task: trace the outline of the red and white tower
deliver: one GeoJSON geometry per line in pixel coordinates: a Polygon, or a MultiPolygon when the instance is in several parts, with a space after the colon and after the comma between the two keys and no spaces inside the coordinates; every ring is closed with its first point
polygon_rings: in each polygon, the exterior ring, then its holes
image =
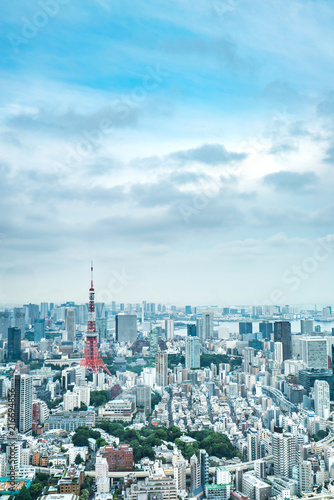
{"type": "Polygon", "coordinates": [[[93,283],[93,261],[91,264],[91,286],[89,292],[89,299],[88,322],[86,337],[86,339],[83,356],[80,362],[80,366],[85,366],[83,367],[89,368],[95,373],[99,373],[99,368],[101,367],[110,375],[109,371],[102,359],[99,352],[97,340],[96,324],[95,313],[95,295],[93,283]]]}

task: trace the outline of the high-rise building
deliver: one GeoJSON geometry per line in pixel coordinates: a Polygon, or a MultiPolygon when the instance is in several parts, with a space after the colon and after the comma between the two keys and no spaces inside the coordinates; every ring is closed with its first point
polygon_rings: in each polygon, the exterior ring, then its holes
{"type": "Polygon", "coordinates": [[[183,494],[186,492],[186,464],[185,460],[178,460],[174,467],[174,479],[176,483],[176,487],[178,495],[183,494]]]}
{"type": "Polygon", "coordinates": [[[327,420],[329,418],[330,408],[330,390],[328,382],[321,380],[315,380],[314,387],[314,396],[315,412],[318,416],[327,420]]]}
{"type": "Polygon", "coordinates": [[[45,319],[35,319],[34,322],[34,341],[35,343],[39,343],[43,337],[44,339],[45,337],[45,319]]]}
{"type": "Polygon", "coordinates": [[[252,322],[239,322],[239,334],[242,335],[252,334],[253,332],[253,327],[252,322]]]}
{"type": "Polygon", "coordinates": [[[19,308],[14,308],[14,326],[20,330],[21,334],[21,339],[23,339],[25,335],[25,313],[23,309],[19,308]]]}
{"type": "Polygon", "coordinates": [[[187,324],[187,336],[193,336],[191,337],[197,336],[197,331],[196,324],[187,324]]]}
{"type": "Polygon", "coordinates": [[[166,336],[167,340],[172,340],[174,337],[174,320],[172,319],[167,319],[166,322],[166,336]]]}
{"type": "Polygon", "coordinates": [[[323,370],[315,369],[306,369],[299,371],[298,376],[299,384],[304,387],[308,395],[314,386],[316,380],[324,380],[328,382],[330,389],[330,398],[333,399],[333,371],[329,369],[321,369],[323,370]]]}
{"type": "Polygon", "coordinates": [[[107,338],[107,318],[103,317],[104,318],[97,318],[96,321],[96,326],[98,334],[99,342],[105,341],[107,338]]]}
{"type": "Polygon", "coordinates": [[[191,315],[192,313],[192,307],[190,305],[186,305],[185,308],[185,314],[187,315],[191,315]]]}
{"type": "Polygon", "coordinates": [[[228,500],[231,498],[232,486],[232,481],[230,472],[228,471],[226,467],[220,466],[216,468],[215,480],[215,484],[206,484],[205,489],[205,497],[209,500],[228,500]]]}
{"type": "Polygon", "coordinates": [[[8,329],[10,325],[10,316],[8,311],[3,311],[5,312],[0,312],[0,339],[7,339],[8,337],[8,329]]]}
{"type": "Polygon", "coordinates": [[[67,336],[67,340],[72,342],[75,341],[76,335],[76,308],[72,307],[69,307],[65,309],[65,325],[67,336]]]}
{"type": "Polygon", "coordinates": [[[247,373],[251,373],[251,369],[254,363],[255,349],[251,347],[246,347],[243,351],[244,360],[243,358],[244,367],[244,371],[247,373]]]}
{"type": "Polygon", "coordinates": [[[143,385],[140,385],[136,386],[136,403],[138,408],[142,408],[146,414],[151,412],[151,387],[149,386],[143,385]]]}
{"type": "Polygon", "coordinates": [[[185,339],[185,367],[188,368],[193,369],[200,368],[200,339],[197,337],[188,337],[188,335],[185,339]]]}
{"type": "Polygon", "coordinates": [[[201,484],[201,471],[199,462],[196,455],[194,454],[190,459],[190,471],[191,485],[190,487],[192,496],[196,496],[198,488],[200,488],[201,484]]]}
{"type": "Polygon", "coordinates": [[[98,302],[95,304],[96,308],[96,319],[103,318],[105,318],[105,303],[102,302],[98,303],[98,302]]]}
{"type": "Polygon", "coordinates": [[[40,308],[40,315],[41,319],[44,319],[48,317],[49,310],[48,303],[48,302],[42,302],[40,308]]]}
{"type": "Polygon", "coordinates": [[[19,360],[21,357],[21,331],[19,328],[13,327],[15,328],[9,328],[8,331],[7,355],[8,360],[19,360]]]}
{"type": "Polygon", "coordinates": [[[247,436],[247,449],[248,461],[252,461],[257,460],[260,458],[260,450],[259,437],[258,432],[252,429],[249,429],[247,436]]]}
{"type": "Polygon", "coordinates": [[[116,330],[116,342],[129,342],[133,343],[137,337],[137,315],[121,314],[117,314],[116,317],[115,332],[116,330]]]}
{"type": "Polygon", "coordinates": [[[314,480],[313,482],[314,473],[312,468],[312,464],[310,461],[304,460],[299,465],[299,492],[300,494],[313,492],[314,480]]]}
{"type": "Polygon", "coordinates": [[[167,353],[162,352],[158,352],[155,354],[156,370],[156,384],[161,387],[166,387],[168,384],[168,357],[167,353]]]}
{"type": "Polygon", "coordinates": [[[296,462],[296,444],[295,435],[288,433],[278,433],[274,432],[272,436],[272,451],[274,462],[274,475],[286,478],[292,477],[292,470],[296,462]]]}
{"type": "Polygon", "coordinates": [[[288,360],[286,359],[291,359],[292,352],[291,347],[291,323],[287,321],[279,321],[274,323],[274,342],[281,342],[283,345],[283,361],[288,360]]]}
{"type": "Polygon", "coordinates": [[[210,310],[207,310],[202,312],[202,342],[210,338],[213,338],[213,326],[214,312],[210,310]]]}
{"type": "Polygon", "coordinates": [[[205,449],[201,449],[199,453],[200,461],[201,481],[201,485],[204,491],[205,485],[209,483],[209,464],[210,466],[209,456],[205,449]]]}
{"type": "Polygon", "coordinates": [[[31,434],[32,426],[32,378],[30,375],[14,373],[12,380],[12,389],[14,389],[14,404],[15,426],[19,433],[26,434],[31,434]]]}
{"type": "Polygon", "coordinates": [[[264,339],[269,340],[270,340],[271,336],[271,335],[273,332],[273,325],[271,322],[265,321],[263,321],[259,323],[259,331],[262,335],[264,339]]]}
{"type": "Polygon", "coordinates": [[[313,320],[309,319],[301,319],[301,333],[303,336],[312,335],[314,328],[313,320]]]}
{"type": "Polygon", "coordinates": [[[304,337],[300,339],[301,355],[302,361],[306,364],[307,368],[312,369],[328,369],[327,341],[327,339],[322,337],[314,337],[310,336],[308,337],[304,337]]]}
{"type": "Polygon", "coordinates": [[[274,342],[274,355],[275,361],[282,365],[283,362],[283,346],[282,342],[274,342]]]}
{"type": "Polygon", "coordinates": [[[153,356],[158,352],[159,348],[158,340],[159,338],[159,332],[158,328],[154,328],[150,333],[150,355],[153,356]]]}

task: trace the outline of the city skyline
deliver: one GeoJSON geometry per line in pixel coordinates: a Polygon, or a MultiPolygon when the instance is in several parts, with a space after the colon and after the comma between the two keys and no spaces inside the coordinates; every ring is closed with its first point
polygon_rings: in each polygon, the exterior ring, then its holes
{"type": "Polygon", "coordinates": [[[334,10],[330,1],[265,2],[244,0],[180,1],[136,1],[136,10],[128,0],[121,3],[103,0],[84,5],[74,1],[32,2],[4,3],[1,75],[0,171],[2,176],[0,303],[13,303],[76,300],[84,302],[88,261],[95,259],[97,291],[104,291],[106,301],[133,302],[145,296],[158,302],[187,302],[207,304],[330,303],[333,274],[334,240],[332,220],[334,102],[331,74],[334,10]]]}

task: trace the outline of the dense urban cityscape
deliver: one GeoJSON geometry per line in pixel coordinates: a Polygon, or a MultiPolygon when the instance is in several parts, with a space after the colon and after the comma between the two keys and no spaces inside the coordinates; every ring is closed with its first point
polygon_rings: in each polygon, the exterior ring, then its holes
{"type": "Polygon", "coordinates": [[[2,495],[15,493],[17,499],[108,500],[175,499],[256,500],[307,498],[334,498],[334,412],[333,393],[334,317],[331,306],[310,309],[288,306],[200,307],[189,305],[183,307],[145,302],[139,303],[96,303],[92,268],[88,304],[31,303],[12,308],[2,308],[0,313],[1,357],[0,375],[1,447],[0,462],[2,495]],[[15,433],[8,426],[12,418],[15,424],[15,433]],[[13,398],[13,412],[8,411],[13,398]]]}

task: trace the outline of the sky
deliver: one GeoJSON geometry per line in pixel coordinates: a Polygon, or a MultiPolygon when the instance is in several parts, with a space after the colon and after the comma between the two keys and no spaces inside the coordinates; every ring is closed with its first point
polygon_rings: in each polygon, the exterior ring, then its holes
{"type": "Polygon", "coordinates": [[[334,85],[333,81],[334,37],[334,3],[330,0],[89,0],[2,0],[0,83],[0,190],[0,302],[4,304],[49,301],[87,301],[91,259],[94,263],[96,298],[100,301],[134,302],[147,301],[195,305],[332,303],[332,285],[334,277],[333,178],[334,156],[334,85]]]}

